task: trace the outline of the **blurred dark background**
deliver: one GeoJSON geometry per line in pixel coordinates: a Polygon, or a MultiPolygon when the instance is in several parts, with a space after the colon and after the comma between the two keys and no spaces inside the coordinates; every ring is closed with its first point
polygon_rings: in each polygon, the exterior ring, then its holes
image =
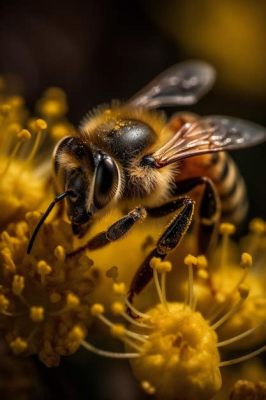
{"type": "MultiPolygon", "coordinates": [[[[161,1],[151,0],[127,1],[123,0],[45,1],[2,0],[0,7],[0,74],[15,74],[20,89],[31,108],[46,86],[60,86],[66,91],[69,101],[69,118],[76,125],[87,111],[101,103],[108,102],[113,98],[126,99],[157,74],[172,64],[188,59],[199,58],[212,63],[218,71],[217,85],[201,102],[190,109],[201,114],[227,114],[251,120],[266,126],[265,24],[266,4],[263,0],[224,1],[206,0],[167,0],[161,1]]],[[[60,398],[71,399],[104,399],[130,400],[142,398],[133,380],[127,374],[128,367],[125,362],[113,363],[81,352],[71,358],[65,359],[59,368],[48,370],[38,365],[41,385],[46,388],[39,396],[46,399],[60,398]]],[[[256,148],[233,153],[247,182],[250,199],[250,216],[266,217],[265,205],[266,201],[265,168],[266,144],[256,148]]]]}

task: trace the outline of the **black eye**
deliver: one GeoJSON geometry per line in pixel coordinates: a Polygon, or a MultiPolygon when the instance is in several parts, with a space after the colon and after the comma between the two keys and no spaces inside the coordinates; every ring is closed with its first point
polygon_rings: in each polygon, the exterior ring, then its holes
{"type": "Polygon", "coordinates": [[[97,208],[100,209],[107,205],[113,195],[117,184],[118,178],[118,173],[116,165],[110,157],[103,157],[100,161],[97,167],[96,175],[95,179],[94,196],[94,203],[97,208]]]}

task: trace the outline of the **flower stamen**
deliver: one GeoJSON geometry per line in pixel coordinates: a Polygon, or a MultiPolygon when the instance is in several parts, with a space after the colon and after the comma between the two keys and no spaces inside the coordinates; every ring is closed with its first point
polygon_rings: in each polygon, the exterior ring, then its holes
{"type": "Polygon", "coordinates": [[[248,287],[244,285],[240,285],[238,289],[241,298],[240,299],[228,312],[215,323],[210,327],[214,330],[215,330],[228,320],[229,318],[239,310],[245,301],[248,296],[249,292],[249,291],[248,287]]]}
{"type": "Polygon", "coordinates": [[[128,359],[141,357],[139,353],[122,353],[106,351],[105,350],[99,349],[91,344],[87,341],[83,340],[81,343],[82,346],[88,350],[98,355],[103,356],[108,358],[123,359],[128,359]]]}
{"type": "Polygon", "coordinates": [[[193,266],[196,266],[198,261],[197,262],[197,258],[191,255],[187,255],[184,260],[184,264],[188,267],[188,290],[187,305],[191,308],[193,308],[194,296],[194,283],[193,270],[193,266]]]}
{"type": "Polygon", "coordinates": [[[219,342],[217,343],[217,347],[222,347],[236,342],[248,336],[252,333],[257,329],[263,325],[261,324],[244,332],[234,337],[221,342],[219,342]]]}
{"type": "Polygon", "coordinates": [[[219,367],[230,366],[250,359],[266,351],[266,345],[265,345],[260,348],[244,356],[239,357],[231,360],[221,362],[219,365],[219,367]]]}

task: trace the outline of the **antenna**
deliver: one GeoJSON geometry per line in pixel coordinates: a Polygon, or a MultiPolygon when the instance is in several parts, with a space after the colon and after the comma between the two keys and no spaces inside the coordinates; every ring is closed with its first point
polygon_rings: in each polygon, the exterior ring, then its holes
{"type": "Polygon", "coordinates": [[[59,202],[63,200],[69,195],[71,194],[71,191],[67,191],[65,192],[60,194],[54,198],[54,199],[49,205],[45,212],[42,216],[40,220],[36,226],[29,241],[29,243],[27,249],[27,254],[30,254],[31,251],[35,240],[38,233],[42,225],[53,209],[55,205],[59,202]]]}

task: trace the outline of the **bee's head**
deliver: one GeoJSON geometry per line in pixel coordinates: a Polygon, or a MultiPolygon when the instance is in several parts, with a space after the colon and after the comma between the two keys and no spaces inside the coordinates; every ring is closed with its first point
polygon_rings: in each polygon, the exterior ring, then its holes
{"type": "Polygon", "coordinates": [[[66,137],[59,142],[54,153],[54,161],[55,171],[62,189],[68,192],[67,201],[67,212],[72,224],[73,230],[75,234],[80,234],[84,225],[90,223],[94,215],[107,207],[117,194],[118,188],[119,173],[117,165],[113,158],[109,155],[93,146],[89,146],[79,138],[71,137],[66,137]]]}

